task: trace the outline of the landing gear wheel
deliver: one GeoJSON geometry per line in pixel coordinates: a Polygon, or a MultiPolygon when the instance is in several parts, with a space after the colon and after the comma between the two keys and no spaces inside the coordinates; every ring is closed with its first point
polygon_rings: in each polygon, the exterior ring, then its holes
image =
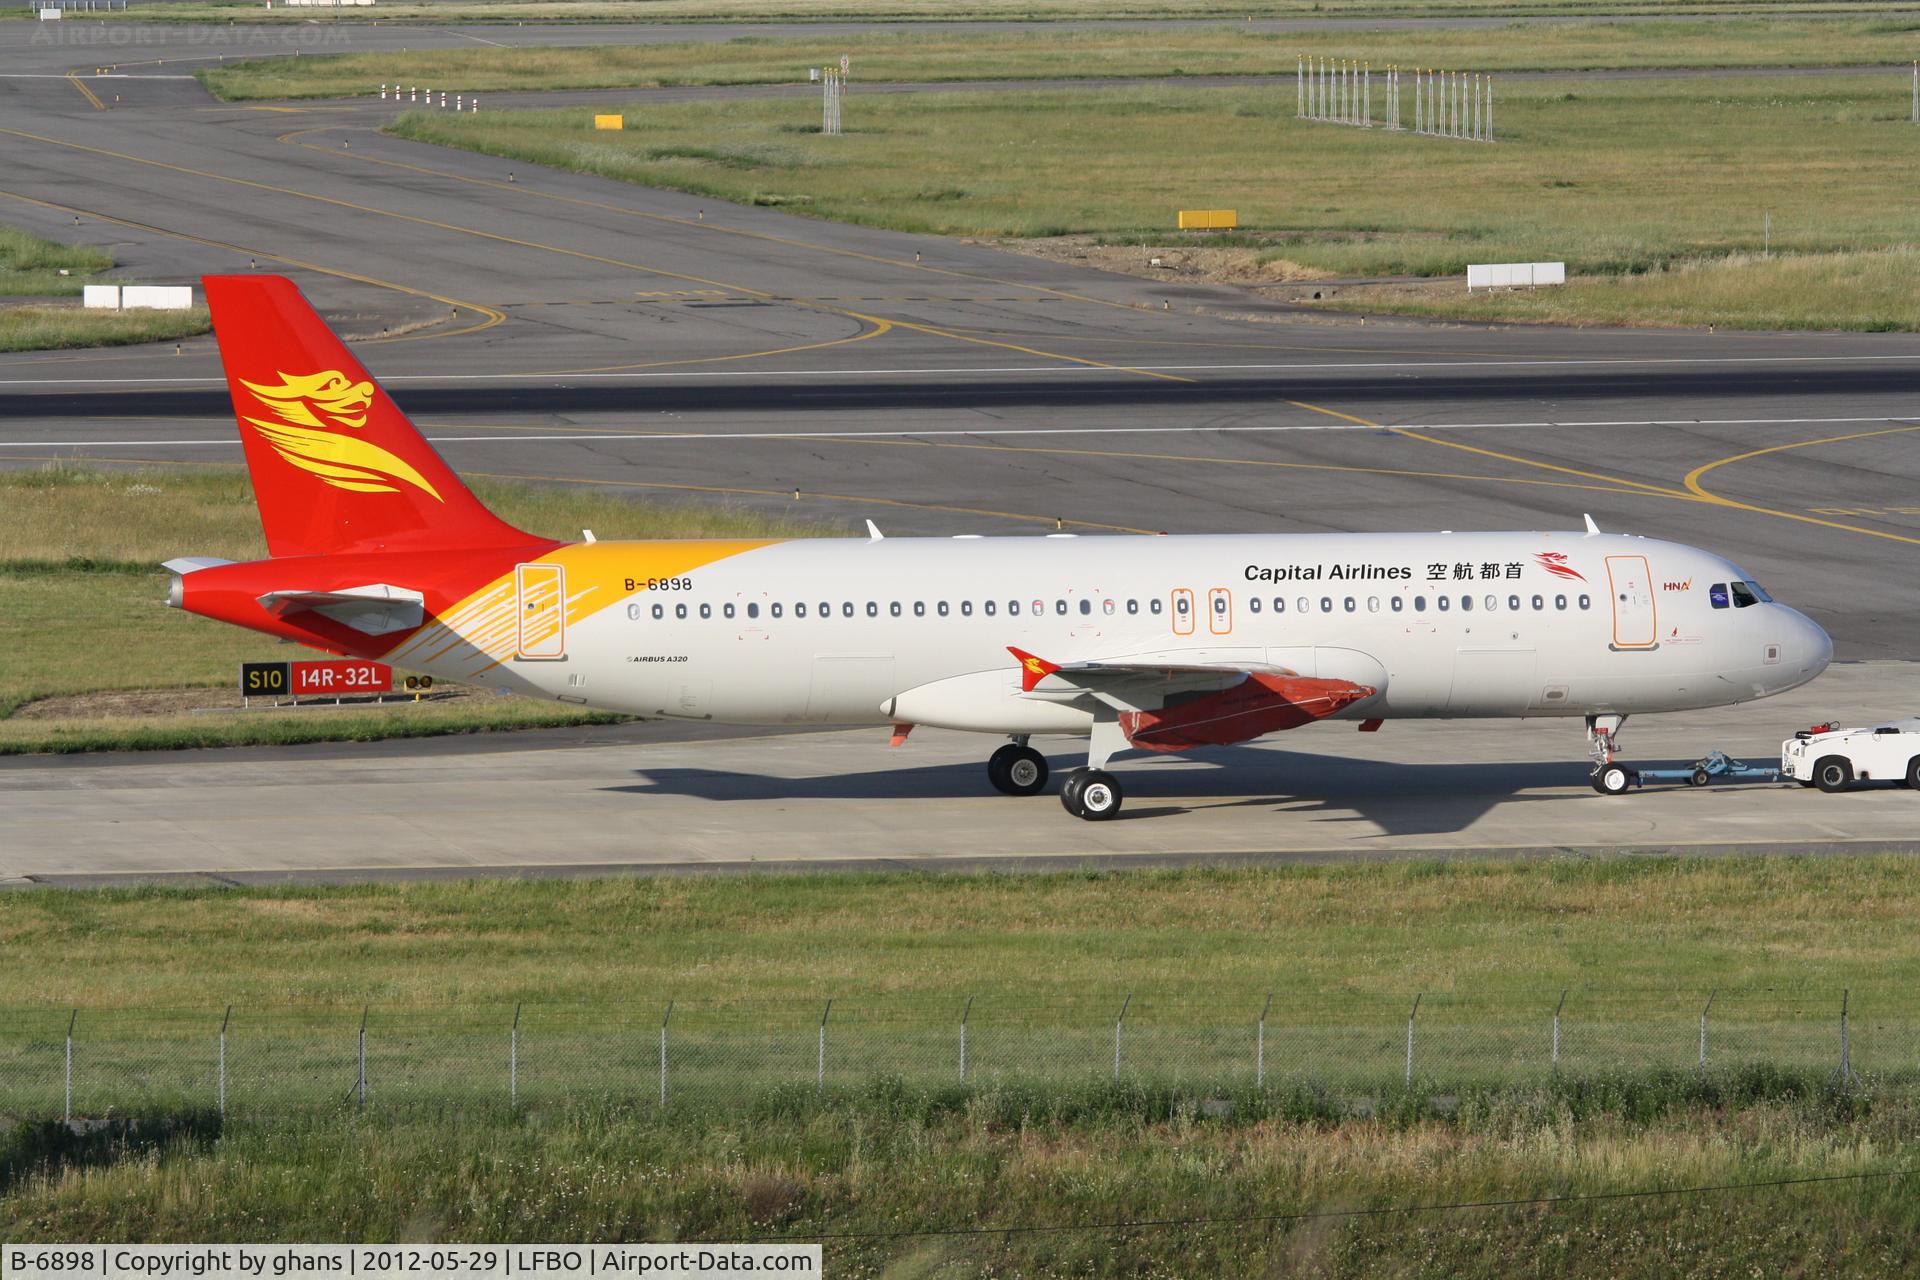
{"type": "Polygon", "coordinates": [[[1847,790],[1853,784],[1853,773],[1850,763],[1842,756],[1829,756],[1820,759],[1815,765],[1814,774],[1815,785],[1822,791],[1831,794],[1847,790]]]}
{"type": "Polygon", "coordinates": [[[1076,816],[1089,821],[1101,821],[1113,818],[1120,811],[1124,793],[1113,776],[1102,770],[1087,770],[1071,776],[1063,788],[1061,796],[1063,807],[1076,816]]]}
{"type": "Polygon", "coordinates": [[[1596,769],[1592,777],[1592,785],[1597,792],[1604,795],[1615,796],[1623,794],[1630,788],[1635,778],[1633,771],[1622,765],[1608,764],[1596,769]]]}
{"type": "Polygon", "coordinates": [[[1697,768],[1689,775],[1689,784],[1694,787],[1705,787],[1709,785],[1711,776],[1705,768],[1697,768]]]}
{"type": "Polygon", "coordinates": [[[1920,790],[1920,756],[1917,756],[1909,762],[1905,777],[1906,785],[1911,789],[1920,790]]]}
{"type": "Polygon", "coordinates": [[[1009,743],[996,750],[987,762],[988,777],[994,787],[1002,793],[1017,796],[1028,796],[1040,793],[1048,782],[1049,770],[1045,759],[1040,753],[1024,745],[1009,743]]]}

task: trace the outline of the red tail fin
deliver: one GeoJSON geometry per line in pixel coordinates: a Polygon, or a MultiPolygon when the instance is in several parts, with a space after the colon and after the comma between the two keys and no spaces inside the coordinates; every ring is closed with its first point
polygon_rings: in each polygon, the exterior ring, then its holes
{"type": "Polygon", "coordinates": [[[203,280],[270,554],[279,557],[361,551],[517,545],[534,539],[497,519],[477,500],[288,280],[277,276],[207,276],[203,280]]]}

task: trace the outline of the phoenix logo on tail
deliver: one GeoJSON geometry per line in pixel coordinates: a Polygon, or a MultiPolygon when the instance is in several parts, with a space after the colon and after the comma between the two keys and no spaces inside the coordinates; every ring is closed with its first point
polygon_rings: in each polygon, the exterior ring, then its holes
{"type": "Polygon", "coordinates": [[[369,380],[354,381],[336,369],[302,376],[278,372],[278,386],[241,380],[249,392],[281,421],[245,417],[285,462],[313,474],[333,488],[366,493],[398,493],[397,482],[409,485],[440,501],[444,501],[430,482],[408,463],[382,447],[342,431],[329,429],[329,424],[356,430],[365,427],[376,389],[369,380]]]}

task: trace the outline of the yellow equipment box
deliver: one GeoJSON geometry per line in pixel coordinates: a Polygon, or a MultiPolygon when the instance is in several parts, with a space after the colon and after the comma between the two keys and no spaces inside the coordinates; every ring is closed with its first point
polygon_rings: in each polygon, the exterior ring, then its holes
{"type": "Polygon", "coordinates": [[[599,130],[623,130],[624,124],[623,116],[618,114],[596,114],[594,118],[594,127],[599,130]]]}
{"type": "Polygon", "coordinates": [[[1232,229],[1238,226],[1236,210],[1181,210],[1178,215],[1178,229],[1232,229]]]}

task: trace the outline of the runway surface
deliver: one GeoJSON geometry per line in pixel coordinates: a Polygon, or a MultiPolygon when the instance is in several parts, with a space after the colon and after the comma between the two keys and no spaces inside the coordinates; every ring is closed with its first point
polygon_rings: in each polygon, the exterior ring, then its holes
{"type": "MultiPolygon", "coordinates": [[[[430,743],[0,762],[0,884],[75,884],[147,879],[254,883],[488,873],[525,875],[915,867],[958,869],[1451,856],[1690,851],[1920,850],[1920,793],[1883,785],[1832,796],[1787,783],[1668,787],[1603,798],[1588,787],[1578,720],[1391,725],[1375,735],[1326,724],[1196,760],[1130,757],[1115,769],[1130,798],[1119,820],[1093,825],[1068,816],[1051,794],[1016,800],[990,791],[981,762],[990,739],[922,730],[896,751],[880,731],[700,737],[686,726],[646,726],[464,742],[451,753],[430,743]]],[[[1777,763],[1780,738],[1831,713],[1910,710],[1911,675],[1904,663],[1841,665],[1814,686],[1752,706],[1630,723],[1624,738],[1632,760],[1686,762],[1715,745],[1761,765],[1777,763]]]]}
{"type": "MultiPolygon", "coordinates": [[[[1587,511],[1603,526],[1722,550],[1831,631],[1840,659],[1908,660],[1920,617],[1920,459],[1915,453],[1920,346],[1911,335],[1744,334],[1451,326],[1327,316],[1232,288],[1187,286],[1035,260],[977,244],[843,226],[382,138],[375,131],[393,105],[220,106],[189,80],[86,81],[115,105],[57,75],[0,81],[0,218],[54,238],[111,244],[129,276],[184,281],[204,272],[274,270],[298,279],[459,470],[747,505],[857,530],[871,516],[890,534],[1158,531],[1576,528],[1587,511]]],[[[0,466],[76,457],[161,465],[236,461],[240,451],[209,338],[172,348],[0,356],[0,466]]],[[[1040,801],[996,836],[1007,849],[1058,853],[1345,848],[1329,818],[1280,836],[1272,815],[1304,801],[1246,803],[1265,769],[1153,765],[1181,799],[1177,818],[1088,829],[1040,801]],[[1042,817],[1052,845],[1019,835],[1042,817]]],[[[829,845],[851,831],[850,857],[958,855],[926,844],[973,800],[974,765],[867,764],[865,741],[846,748],[877,794],[801,795],[829,845]],[[963,780],[915,805],[912,790],[945,771],[963,780]]],[[[1512,843],[1533,822],[1555,834],[1522,844],[1573,844],[1584,814],[1577,735],[1558,725],[1532,772],[1519,792],[1440,839],[1512,843]]],[[[575,750],[531,759],[589,768],[581,820],[685,803],[715,835],[668,850],[681,860],[741,856],[750,816],[793,796],[725,804],[656,787],[606,800],[620,767],[575,750]]],[[[25,46],[31,24],[0,24],[0,70],[92,68],[90,45],[25,46]]],[[[677,770],[746,774],[792,748],[678,744],[677,770]]],[[[570,856],[524,830],[519,856],[449,838],[418,856],[477,866],[570,856]]],[[[1289,779],[1340,776],[1287,739],[1235,760],[1282,759],[1289,779]]],[[[193,758],[180,801],[229,792],[218,753],[193,758]]],[[[422,830],[493,829],[504,806],[479,804],[422,830]]],[[[512,40],[603,40],[606,28],[511,28],[512,40]]],[[[443,747],[427,744],[375,771],[432,771],[443,747]]],[[[1714,745],[1707,719],[1677,726],[1689,755],[1714,745]]],[[[1658,815],[1688,799],[1643,797],[1610,812],[1658,815]]],[[[971,761],[981,744],[925,745],[918,756],[971,761]]],[[[1884,704],[1902,710],[1901,667],[1885,666],[1884,704]]],[[[178,761],[117,764],[111,776],[135,778],[178,761]]],[[[1376,839],[1410,848],[1433,835],[1395,828],[1376,839]]],[[[1658,839],[1711,842],[1715,834],[1672,825],[1658,839]]],[[[1846,806],[1843,827],[1895,797],[1846,806]]],[[[397,39],[396,29],[353,29],[353,39],[397,39]]],[[[1384,820],[1384,798],[1348,826],[1384,820]]],[[[1424,727],[1382,742],[1423,742],[1424,727]]]]}

